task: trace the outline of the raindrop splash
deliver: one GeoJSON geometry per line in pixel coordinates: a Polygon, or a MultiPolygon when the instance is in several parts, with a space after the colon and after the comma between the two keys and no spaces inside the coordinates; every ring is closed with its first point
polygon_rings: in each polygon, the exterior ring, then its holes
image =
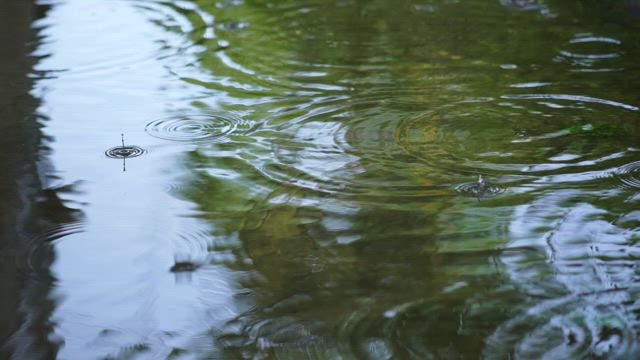
{"type": "Polygon", "coordinates": [[[636,189],[640,188],[640,161],[636,161],[622,166],[617,169],[613,172],[613,177],[621,182],[622,187],[632,189],[636,189]]]}
{"type": "Polygon", "coordinates": [[[110,158],[122,159],[140,156],[145,153],[144,149],[138,146],[134,145],[125,145],[124,140],[124,134],[121,134],[121,138],[122,144],[121,146],[113,147],[105,151],[105,155],[110,158]]]}
{"type": "Polygon", "coordinates": [[[459,185],[456,189],[458,192],[464,195],[479,198],[477,199],[493,197],[503,193],[506,191],[506,188],[499,185],[490,183],[483,179],[482,175],[478,175],[478,181],[471,183],[467,183],[459,185]]]}

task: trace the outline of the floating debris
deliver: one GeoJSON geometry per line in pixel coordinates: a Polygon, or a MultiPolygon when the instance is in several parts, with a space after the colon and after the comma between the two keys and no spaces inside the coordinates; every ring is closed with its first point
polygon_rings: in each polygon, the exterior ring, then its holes
{"type": "Polygon", "coordinates": [[[198,264],[188,261],[179,261],[181,262],[176,262],[170,269],[170,271],[175,273],[182,272],[192,272],[196,270],[199,266],[198,264]]]}

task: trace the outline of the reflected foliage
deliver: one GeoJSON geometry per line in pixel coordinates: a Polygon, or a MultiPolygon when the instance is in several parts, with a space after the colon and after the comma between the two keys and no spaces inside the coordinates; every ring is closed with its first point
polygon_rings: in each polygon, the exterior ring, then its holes
{"type": "Polygon", "coordinates": [[[206,113],[210,109],[229,111],[257,124],[251,131],[213,143],[202,143],[186,158],[189,167],[197,170],[181,195],[198,204],[200,216],[212,225],[211,264],[223,264],[238,273],[238,299],[252,305],[213,337],[224,355],[249,358],[476,358],[505,358],[622,357],[637,353],[636,204],[635,190],[621,185],[616,177],[637,160],[638,110],[636,56],[640,50],[633,2],[595,1],[246,1],[171,3],[139,2],[163,28],[185,34],[184,42],[166,45],[194,60],[170,68],[179,78],[208,95],[193,100],[194,107],[206,113]],[[479,174],[506,191],[490,198],[468,198],[456,193],[456,186],[474,182],[479,174]]]}
{"type": "Polygon", "coordinates": [[[33,29],[33,22],[45,15],[51,6],[34,4],[30,1],[19,2],[1,2],[0,7],[0,22],[12,31],[0,33],[0,40],[3,50],[0,59],[0,78],[3,82],[0,92],[0,130],[3,134],[0,143],[0,166],[4,174],[0,179],[0,291],[0,358],[15,359],[49,359],[55,357],[61,342],[52,335],[55,324],[50,317],[56,302],[51,293],[54,281],[50,268],[55,258],[52,244],[58,239],[78,230],[82,213],[65,200],[65,196],[76,191],[75,186],[55,186],[56,179],[47,177],[47,142],[40,130],[44,117],[35,112],[40,100],[30,94],[35,77],[40,76],[31,69],[36,61],[30,54],[36,42],[38,29],[33,29]]]}
{"type": "MultiPolygon", "coordinates": [[[[169,306],[197,293],[189,306],[208,306],[195,329],[209,328],[192,342],[157,329],[167,324],[108,330],[87,322],[105,341],[105,348],[117,358],[159,356],[164,350],[168,357],[323,359],[596,358],[633,358],[639,355],[638,267],[640,160],[638,144],[640,113],[639,82],[640,29],[638,1],[448,0],[250,0],[188,1],[133,0],[129,2],[157,26],[155,58],[169,74],[172,95],[189,104],[167,117],[147,123],[146,134],[164,146],[150,147],[149,156],[178,153],[182,162],[174,168],[179,184],[168,191],[188,205],[187,220],[167,229],[183,231],[165,243],[184,241],[183,252],[158,273],[170,273],[180,285],[198,282],[198,291],[175,294],[160,275],[146,283],[156,264],[146,251],[139,267],[129,267],[127,297],[106,300],[87,310],[117,304],[142,317],[122,299],[143,298],[146,312],[162,294],[170,299],[159,312],[191,312],[169,306]],[[233,286],[233,310],[222,301],[228,280],[233,286]]],[[[3,102],[1,127],[7,137],[0,150],[0,162],[7,170],[0,183],[4,206],[0,222],[3,256],[15,252],[19,263],[2,262],[3,286],[3,354],[17,358],[54,358],[62,340],[53,338],[53,245],[57,239],[82,230],[82,215],[67,196],[78,192],[77,186],[46,185],[40,177],[47,150],[30,90],[29,66],[11,70],[19,112],[3,102]]],[[[162,230],[131,232],[124,209],[101,220],[122,224],[127,235],[166,240],[162,230]]],[[[75,304],[92,305],[98,296],[80,291],[75,304]]],[[[72,308],[67,310],[69,331],[81,331],[72,308]]],[[[121,63],[108,61],[95,69],[126,67],[135,56],[121,63]]],[[[89,347],[80,335],[71,354],[89,347]]],[[[142,204],[135,214],[155,213],[142,204]]],[[[18,24],[33,37],[28,22],[18,24]]],[[[19,59],[29,55],[14,49],[19,59]]]]}

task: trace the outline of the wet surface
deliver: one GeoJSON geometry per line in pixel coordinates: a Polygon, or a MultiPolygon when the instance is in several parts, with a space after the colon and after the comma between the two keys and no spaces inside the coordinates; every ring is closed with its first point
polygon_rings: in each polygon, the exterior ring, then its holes
{"type": "Polygon", "coordinates": [[[635,358],[640,354],[638,265],[640,161],[639,29],[637,1],[538,1],[534,0],[458,1],[245,1],[66,0],[34,7],[22,17],[25,37],[2,40],[8,56],[0,75],[15,87],[5,91],[0,116],[5,133],[0,160],[6,171],[0,181],[5,207],[0,221],[4,301],[1,358],[191,359],[210,358],[348,359],[511,358],[635,358]]]}

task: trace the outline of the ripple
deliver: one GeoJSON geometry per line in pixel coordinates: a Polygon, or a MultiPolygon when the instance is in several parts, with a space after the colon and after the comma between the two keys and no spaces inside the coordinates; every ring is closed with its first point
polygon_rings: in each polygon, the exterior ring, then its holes
{"type": "MultiPolygon", "coordinates": [[[[348,144],[358,148],[377,148],[370,153],[384,159],[393,157],[395,149],[400,148],[428,170],[431,176],[436,176],[445,183],[456,184],[460,178],[480,173],[496,178],[499,183],[531,181],[548,184],[555,183],[574,183],[594,180],[594,174],[606,172],[622,163],[635,161],[638,157],[634,149],[638,128],[628,121],[632,113],[639,109],[635,106],[600,98],[561,94],[521,94],[517,95],[504,95],[499,98],[519,101],[489,100],[482,102],[457,102],[428,110],[385,125],[393,134],[393,143],[389,139],[373,138],[370,144],[362,141],[357,137],[349,139],[348,144]],[[584,153],[583,147],[590,150],[584,156],[571,158],[563,155],[584,153]],[[531,175],[542,176],[536,180],[531,175]]],[[[476,196],[480,191],[474,183],[459,185],[457,189],[463,195],[476,196]]],[[[497,188],[488,193],[501,193],[503,189],[497,188]]]]}
{"type": "Polygon", "coordinates": [[[520,94],[516,95],[504,95],[500,98],[507,99],[545,99],[564,100],[578,102],[592,103],[603,104],[622,108],[627,110],[636,111],[640,110],[638,107],[631,105],[623,103],[610,100],[586,96],[577,95],[561,94],[520,94]]]}
{"type": "Polygon", "coordinates": [[[245,134],[252,127],[252,123],[229,114],[223,115],[182,115],[174,117],[156,120],[148,124],[145,129],[149,135],[162,139],[176,141],[192,142],[203,141],[214,141],[219,142],[228,140],[229,136],[245,134]]]}
{"type": "Polygon", "coordinates": [[[637,321],[630,318],[630,314],[638,309],[630,309],[616,303],[621,300],[606,301],[622,296],[622,290],[575,297],[568,297],[543,301],[538,305],[514,317],[501,326],[488,338],[485,356],[492,358],[508,358],[510,350],[515,352],[515,358],[588,358],[594,356],[598,358],[624,358],[639,351],[636,340],[637,334],[634,328],[638,326],[637,321]]]}
{"type": "Polygon", "coordinates": [[[138,146],[132,145],[128,145],[124,146],[120,146],[111,148],[105,151],[105,155],[110,158],[122,159],[127,158],[137,157],[143,155],[146,151],[142,148],[138,146]]]}
{"type": "Polygon", "coordinates": [[[621,182],[623,187],[631,189],[636,189],[640,188],[640,161],[636,161],[622,166],[615,170],[613,174],[614,177],[621,182]]]}
{"type": "Polygon", "coordinates": [[[488,339],[484,358],[613,358],[637,357],[639,349],[637,340],[640,322],[637,316],[639,309],[638,295],[636,238],[638,233],[633,222],[622,227],[611,220],[611,212],[585,202],[583,190],[563,189],[548,193],[515,208],[509,228],[509,247],[539,247],[539,254],[503,254],[500,259],[511,281],[527,299],[488,339]]]}
{"type": "MultiPolygon", "coordinates": [[[[191,61],[182,63],[174,62],[168,66],[172,72],[188,82],[212,90],[218,90],[237,98],[235,102],[263,96],[281,95],[284,90],[296,94],[303,91],[312,91],[318,94],[342,94],[371,85],[388,84],[387,95],[379,94],[382,101],[393,101],[406,86],[395,86],[401,74],[412,73],[425,75],[424,69],[444,68],[443,64],[405,63],[403,42],[416,43],[416,50],[424,46],[425,38],[412,31],[414,26],[401,22],[389,27],[390,36],[343,37],[339,33],[355,33],[371,26],[370,17],[388,12],[391,6],[375,4],[366,5],[355,2],[343,2],[337,7],[336,16],[328,16],[333,9],[320,2],[300,3],[295,2],[250,4],[240,2],[232,5],[242,7],[243,11],[229,10],[227,6],[201,7],[215,16],[215,23],[206,23],[211,33],[209,39],[202,40],[201,20],[202,15],[186,15],[166,4],[169,13],[177,13],[166,18],[159,16],[157,20],[158,24],[176,33],[185,33],[186,45],[168,43],[167,48],[182,48],[193,44],[189,53],[196,56],[191,61]],[[304,50],[302,58],[296,55],[296,47],[290,44],[308,44],[310,48],[304,50]],[[327,56],[326,48],[334,48],[338,58],[327,56]],[[365,11],[368,17],[355,19],[350,15],[365,11]],[[172,20],[173,16],[181,19],[191,25],[172,20]],[[300,29],[312,28],[317,30],[310,33],[300,29]],[[220,40],[232,46],[220,46],[220,40]],[[204,64],[207,72],[197,67],[204,64]],[[251,56],[247,56],[246,48],[251,50],[251,56]]],[[[424,95],[424,86],[417,86],[420,90],[405,97],[415,104],[417,98],[424,95]]],[[[459,55],[441,51],[443,58],[438,61],[462,60],[459,55]]],[[[466,29],[468,24],[458,24],[466,29]]],[[[160,14],[164,11],[157,9],[160,14]]]]}
{"type": "Polygon", "coordinates": [[[614,58],[619,56],[619,54],[615,53],[592,54],[583,54],[566,51],[560,51],[560,54],[569,57],[587,59],[605,59],[614,58]]]}
{"type": "Polygon", "coordinates": [[[529,82],[525,83],[519,83],[510,85],[510,87],[517,88],[532,88],[548,86],[552,84],[553,83],[545,82],[529,82]]]}
{"type": "Polygon", "coordinates": [[[456,187],[456,191],[457,191],[463,195],[477,198],[479,199],[493,197],[501,194],[507,191],[505,187],[487,182],[479,182],[468,183],[464,183],[456,187]]]}
{"type": "Polygon", "coordinates": [[[577,38],[571,40],[570,43],[574,44],[577,43],[587,43],[596,42],[607,43],[611,44],[620,45],[621,43],[620,41],[615,39],[606,37],[601,37],[586,36],[577,38]]]}
{"type": "Polygon", "coordinates": [[[216,42],[212,41],[216,38],[213,15],[199,7],[196,3],[188,1],[181,1],[177,2],[163,1],[152,2],[136,0],[135,6],[146,12],[146,15],[153,23],[162,27],[175,36],[162,39],[160,42],[165,49],[173,49],[177,52],[181,52],[192,47],[197,44],[204,44],[211,40],[213,45],[216,42]]]}
{"type": "MultiPolygon", "coordinates": [[[[618,165],[636,155],[630,149],[635,143],[636,128],[627,121],[631,111],[638,110],[636,106],[601,98],[562,94],[517,94],[498,97],[477,97],[439,106],[420,112],[408,112],[397,103],[391,103],[383,112],[377,103],[364,96],[351,101],[359,110],[354,113],[341,97],[316,98],[314,102],[289,107],[278,112],[280,117],[267,121],[265,128],[271,127],[276,132],[261,132],[262,137],[257,143],[264,147],[249,162],[265,177],[276,182],[327,193],[379,197],[410,197],[416,199],[443,195],[463,178],[482,173],[492,177],[499,183],[532,180],[532,175],[543,176],[546,182],[593,181],[593,174],[618,165]],[[567,157],[566,154],[581,154],[581,147],[589,147],[589,153],[581,157],[567,157]]],[[[460,185],[456,191],[469,196],[493,196],[504,193],[505,187],[493,184],[483,193],[472,183],[460,185]]]]}
{"type": "Polygon", "coordinates": [[[20,262],[24,261],[28,271],[32,272],[36,272],[44,270],[48,270],[49,265],[44,259],[51,257],[52,247],[56,242],[63,238],[82,232],[84,229],[84,223],[79,221],[75,222],[65,223],[50,227],[28,241],[26,258],[17,258],[18,264],[18,268],[24,267],[20,262]]]}
{"type": "Polygon", "coordinates": [[[570,59],[574,65],[585,67],[591,67],[595,65],[597,61],[617,58],[621,56],[621,52],[612,48],[620,45],[622,43],[618,40],[613,38],[587,35],[581,35],[569,41],[570,48],[559,50],[560,58],[570,59]]]}
{"type": "Polygon", "coordinates": [[[395,142],[393,134],[399,120],[382,114],[349,121],[342,121],[338,118],[333,121],[326,120],[320,121],[328,115],[320,113],[315,117],[303,121],[288,129],[289,133],[280,132],[278,137],[267,139],[271,145],[271,151],[252,160],[251,164],[265,177],[273,181],[318,192],[352,196],[356,195],[379,199],[390,196],[397,197],[418,198],[446,194],[446,188],[424,179],[428,174],[423,165],[411,160],[395,142]]]}
{"type": "Polygon", "coordinates": [[[539,0],[500,0],[500,2],[503,6],[520,10],[540,10],[546,6],[537,1],[539,0]]]}
{"type": "Polygon", "coordinates": [[[477,173],[480,168],[492,173],[520,171],[536,152],[535,148],[516,146],[512,141],[519,139],[519,128],[526,122],[530,123],[534,117],[520,112],[512,114],[510,110],[501,109],[500,105],[489,103],[458,103],[451,106],[433,110],[402,120],[393,130],[396,141],[404,151],[430,167],[453,175],[477,173]]]}
{"type": "Polygon", "coordinates": [[[538,11],[542,15],[546,17],[554,17],[556,16],[543,1],[533,0],[500,0],[501,5],[507,8],[516,10],[521,11],[538,11]]]}
{"type": "Polygon", "coordinates": [[[327,352],[317,349],[329,349],[329,354],[332,350],[324,340],[315,334],[317,328],[322,326],[321,322],[307,323],[293,316],[284,316],[276,317],[272,314],[273,318],[263,320],[243,318],[235,321],[235,326],[244,326],[242,333],[227,332],[218,338],[221,346],[233,353],[246,355],[251,354],[250,358],[267,358],[267,354],[277,354],[279,350],[299,350],[304,350],[305,357],[318,358],[335,358],[335,356],[327,356],[327,352]]]}

